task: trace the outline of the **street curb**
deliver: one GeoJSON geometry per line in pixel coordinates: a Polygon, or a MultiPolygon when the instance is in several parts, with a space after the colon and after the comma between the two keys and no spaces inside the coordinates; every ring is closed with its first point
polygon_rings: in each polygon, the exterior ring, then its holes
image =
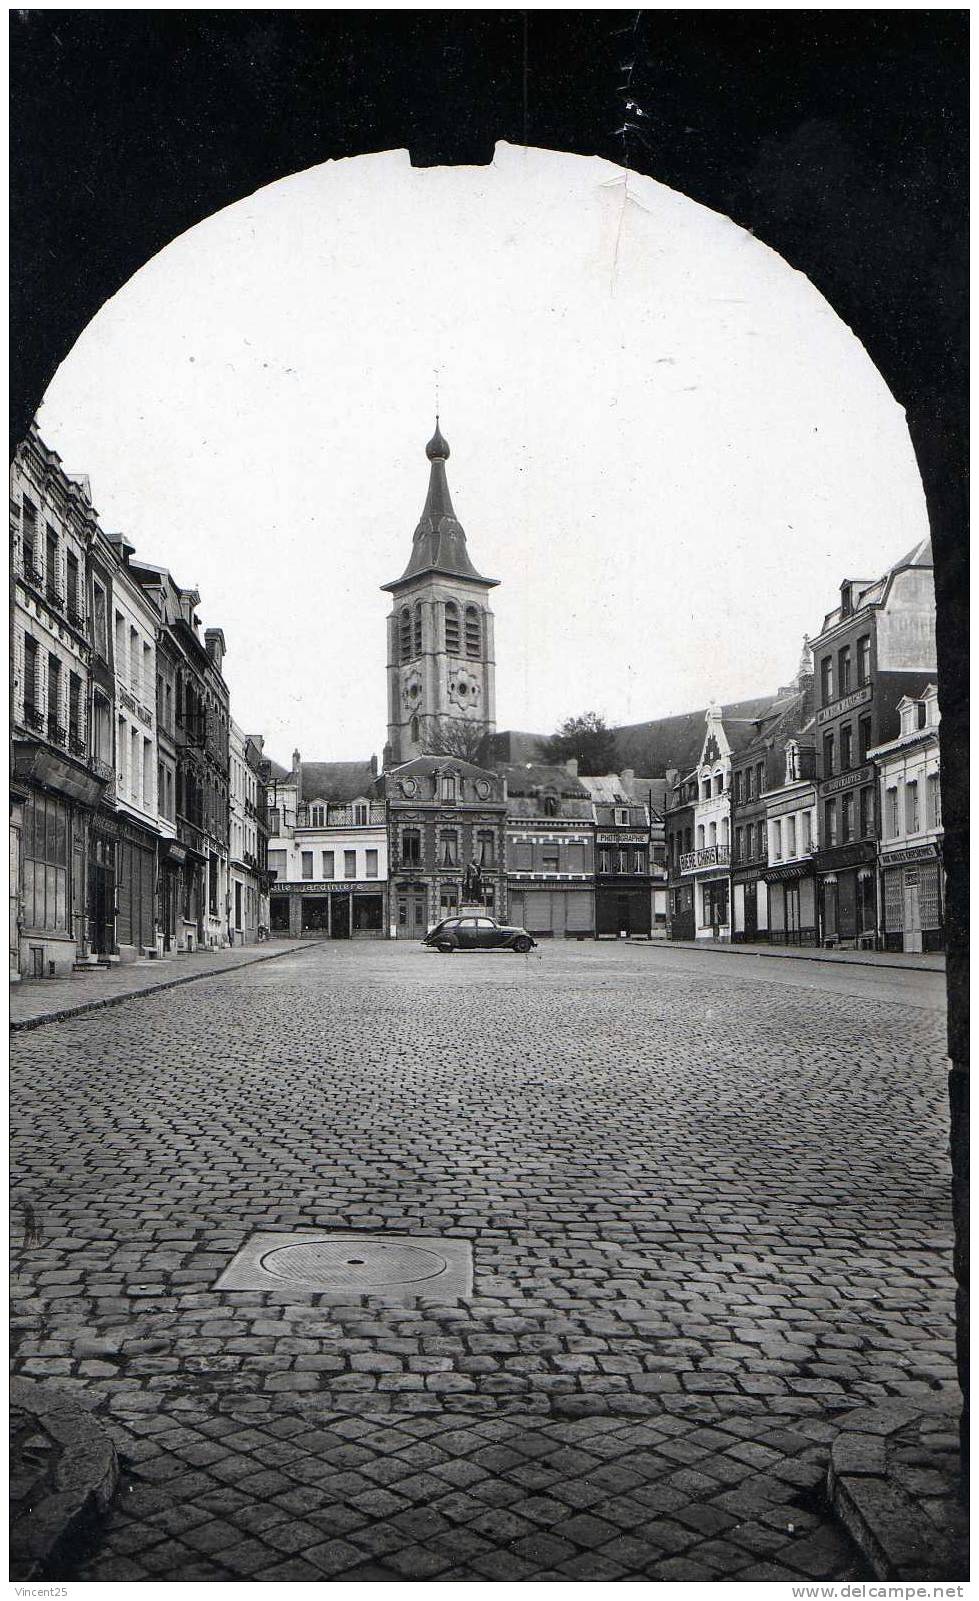
{"type": "Polygon", "coordinates": [[[34,1017],[9,1021],[10,1033],[32,1030],[76,1016],[101,1010],[152,994],[161,993],[171,989],[207,978],[213,979],[227,976],[250,966],[292,955],[297,951],[311,949],[315,941],[298,942],[286,951],[278,951],[260,955],[229,967],[210,972],[203,971],[152,984],[117,995],[103,997],[69,1006],[34,1017]]]}
{"type": "Polygon", "coordinates": [[[89,1541],[113,1498],[119,1481],[119,1466],[113,1443],[103,1426],[65,1391],[20,1376],[10,1380],[9,1407],[34,1417],[39,1431],[46,1435],[57,1451],[53,1490],[31,1507],[29,1514],[11,1533],[11,1577],[25,1581],[62,1577],[71,1563],[73,1549],[89,1541]],[[13,1572],[23,1561],[25,1572],[13,1572]]]}
{"type": "Polygon", "coordinates": [[[888,1467],[888,1443],[890,1438],[921,1418],[935,1415],[912,1402],[890,1401],[876,1408],[862,1408],[847,1414],[832,1445],[827,1473],[827,1491],[833,1511],[869,1564],[876,1579],[921,1580],[965,1579],[967,1574],[954,1571],[962,1559],[951,1540],[944,1537],[917,1501],[898,1483],[888,1467]]]}
{"type": "Polygon", "coordinates": [[[944,975],[946,967],[931,967],[913,963],[901,962],[869,961],[858,956],[842,958],[831,954],[802,952],[789,954],[726,942],[722,944],[688,940],[680,941],[668,941],[649,942],[649,948],[678,950],[682,951],[693,950],[704,953],[722,951],[726,953],[788,961],[816,962],[844,967],[857,966],[875,969],[921,972],[944,975]]]}

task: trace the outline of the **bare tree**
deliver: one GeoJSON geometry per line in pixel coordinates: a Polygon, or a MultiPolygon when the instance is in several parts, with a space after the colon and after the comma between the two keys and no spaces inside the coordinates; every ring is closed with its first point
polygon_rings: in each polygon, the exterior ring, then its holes
{"type": "Polygon", "coordinates": [[[426,754],[455,757],[476,765],[485,764],[488,742],[487,730],[483,724],[453,719],[438,723],[428,728],[423,736],[426,754]]]}

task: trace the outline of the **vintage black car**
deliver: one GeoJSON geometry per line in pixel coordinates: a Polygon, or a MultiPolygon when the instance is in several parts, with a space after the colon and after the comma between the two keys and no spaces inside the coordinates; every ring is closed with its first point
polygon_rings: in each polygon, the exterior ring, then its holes
{"type": "Polygon", "coordinates": [[[424,944],[446,954],[461,950],[509,949],[525,955],[538,943],[522,928],[504,925],[491,916],[471,914],[447,918],[436,925],[425,938],[424,944]]]}

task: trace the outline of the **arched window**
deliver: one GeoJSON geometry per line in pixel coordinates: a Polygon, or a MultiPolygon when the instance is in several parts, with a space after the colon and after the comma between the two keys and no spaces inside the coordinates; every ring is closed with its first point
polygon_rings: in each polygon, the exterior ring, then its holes
{"type": "Polygon", "coordinates": [[[557,816],[558,812],[558,802],[556,797],[552,795],[545,795],[543,802],[544,815],[551,817],[557,816]]]}
{"type": "Polygon", "coordinates": [[[405,661],[410,660],[411,650],[411,622],[410,613],[408,607],[402,607],[399,618],[399,644],[400,660],[405,661]]]}
{"type": "Polygon", "coordinates": [[[420,736],[419,720],[417,716],[413,716],[410,725],[410,737],[412,742],[418,744],[420,736]]]}
{"type": "Polygon", "coordinates": [[[467,606],[465,614],[465,643],[467,656],[477,658],[481,655],[481,626],[479,610],[474,606],[467,606]]]}
{"type": "Polygon", "coordinates": [[[416,602],[414,607],[413,616],[413,648],[415,656],[420,656],[422,648],[422,611],[420,602],[416,602]]]}
{"type": "Polygon", "coordinates": [[[445,650],[450,653],[458,654],[460,649],[460,628],[458,608],[454,602],[450,601],[445,603],[445,650]]]}

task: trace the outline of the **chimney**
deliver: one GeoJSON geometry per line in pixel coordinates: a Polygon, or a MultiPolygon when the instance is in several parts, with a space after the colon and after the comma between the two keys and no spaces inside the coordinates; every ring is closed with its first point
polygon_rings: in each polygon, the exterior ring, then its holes
{"type": "Polygon", "coordinates": [[[226,650],[226,644],[223,632],[220,628],[208,628],[205,632],[204,640],[208,657],[219,673],[223,673],[223,661],[226,650]]]}
{"type": "Polygon", "coordinates": [[[373,753],[369,764],[371,773],[376,777],[378,770],[378,761],[376,753],[373,753]]]}
{"type": "Polygon", "coordinates": [[[665,772],[665,780],[668,789],[672,790],[676,785],[679,779],[679,771],[673,767],[668,767],[665,772]]]}
{"type": "Polygon", "coordinates": [[[565,771],[572,777],[578,777],[578,760],[575,758],[570,758],[565,761],[564,766],[565,771]]]}
{"type": "Polygon", "coordinates": [[[302,797],[302,786],[301,757],[298,749],[294,749],[292,756],[292,770],[291,777],[296,789],[296,800],[297,806],[301,803],[302,797]]]}
{"type": "Polygon", "coordinates": [[[623,785],[628,788],[633,785],[635,778],[635,773],[633,768],[623,768],[620,772],[620,779],[623,785]]]}

